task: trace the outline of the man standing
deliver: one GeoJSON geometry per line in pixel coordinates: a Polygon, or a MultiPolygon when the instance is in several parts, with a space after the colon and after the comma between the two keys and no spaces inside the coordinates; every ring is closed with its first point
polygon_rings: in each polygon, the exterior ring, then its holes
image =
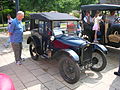
{"type": "Polygon", "coordinates": [[[87,10],[84,18],[83,17],[83,22],[84,32],[83,33],[89,37],[90,42],[92,42],[94,37],[94,32],[92,31],[93,23],[92,17],[90,16],[90,12],[88,11],[87,10]]]}
{"type": "MultiPolygon", "coordinates": [[[[12,19],[10,14],[8,14],[7,17],[8,21],[8,25],[7,30],[9,31],[11,24],[13,19],[12,19]]],[[[4,43],[4,46],[7,48],[9,46],[10,42],[10,38],[9,37],[6,43],[4,43]]]]}
{"type": "Polygon", "coordinates": [[[91,15],[90,17],[90,12],[88,11],[86,11],[86,15],[83,19],[85,23],[89,24],[93,22],[92,19],[91,15]]]}
{"type": "Polygon", "coordinates": [[[21,64],[22,57],[21,59],[22,48],[23,34],[23,27],[22,20],[24,17],[24,12],[20,11],[18,11],[15,20],[14,18],[12,22],[9,30],[10,40],[14,53],[16,64],[21,65],[22,63],[21,64]]]}
{"type": "Polygon", "coordinates": [[[110,15],[108,17],[107,15],[107,20],[110,25],[108,26],[110,26],[115,23],[115,21],[117,17],[115,15],[115,11],[110,11],[110,15]]]}

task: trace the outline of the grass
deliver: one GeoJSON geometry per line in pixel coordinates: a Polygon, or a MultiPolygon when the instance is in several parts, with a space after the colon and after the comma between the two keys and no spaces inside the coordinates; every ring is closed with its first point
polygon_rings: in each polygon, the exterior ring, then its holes
{"type": "Polygon", "coordinates": [[[5,30],[1,29],[0,28],[0,32],[3,32],[5,30]]]}
{"type": "MultiPolygon", "coordinates": [[[[0,24],[0,27],[3,27],[3,24],[0,24]]],[[[6,25],[8,24],[4,24],[4,27],[8,26],[6,25]]]]}
{"type": "MultiPolygon", "coordinates": [[[[8,30],[2,29],[0,29],[0,32],[4,32],[8,30]]],[[[5,24],[4,23],[4,27],[7,27],[9,25],[5,24]]],[[[3,27],[3,24],[0,24],[0,27],[3,27]]],[[[25,24],[25,22],[21,22],[23,23],[24,26],[25,24]]]]}
{"type": "MultiPolygon", "coordinates": [[[[9,25],[5,24],[4,23],[4,27],[7,27],[9,25]]],[[[3,24],[0,24],[0,27],[3,27],[3,24]]],[[[21,22],[23,23],[24,26],[25,24],[25,22],[21,22]]]]}
{"type": "Polygon", "coordinates": [[[7,32],[7,30],[5,29],[0,29],[0,32],[7,32]]]}

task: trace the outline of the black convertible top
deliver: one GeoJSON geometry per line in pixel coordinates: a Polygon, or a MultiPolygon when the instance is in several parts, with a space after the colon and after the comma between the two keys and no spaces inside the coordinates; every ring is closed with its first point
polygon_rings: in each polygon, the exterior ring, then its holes
{"type": "Polygon", "coordinates": [[[108,4],[91,4],[89,5],[82,5],[81,8],[83,10],[120,10],[120,5],[108,4]]]}
{"type": "Polygon", "coordinates": [[[63,20],[68,21],[66,20],[70,21],[74,21],[79,20],[79,19],[66,13],[52,12],[44,12],[40,13],[34,13],[30,14],[32,20],[33,19],[39,19],[45,21],[49,21],[47,20],[52,21],[65,21],[63,20]]]}

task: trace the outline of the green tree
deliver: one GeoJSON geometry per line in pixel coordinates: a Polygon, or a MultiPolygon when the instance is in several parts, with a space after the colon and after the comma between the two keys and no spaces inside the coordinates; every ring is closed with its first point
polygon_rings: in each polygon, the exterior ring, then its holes
{"type": "MultiPolygon", "coordinates": [[[[7,19],[6,18],[7,14],[12,14],[10,13],[14,12],[15,6],[14,8],[14,3],[9,0],[2,0],[0,1],[1,5],[0,17],[1,15],[0,19],[0,23],[1,21],[4,27],[4,23],[7,19]]],[[[14,15],[14,14],[13,13],[13,15],[14,15]]]]}
{"type": "Polygon", "coordinates": [[[84,5],[91,4],[99,3],[99,0],[78,0],[80,1],[80,5],[84,5]]]}
{"type": "Polygon", "coordinates": [[[41,12],[46,11],[56,11],[63,12],[67,12],[67,13],[72,11],[73,10],[80,10],[80,6],[82,5],[91,4],[98,3],[98,0],[20,0],[20,6],[21,10],[35,11],[39,12],[37,11],[41,12]]]}
{"type": "Polygon", "coordinates": [[[76,8],[76,7],[79,3],[79,0],[58,0],[53,3],[54,7],[53,5],[53,10],[55,10],[61,12],[69,12],[76,8]]]}

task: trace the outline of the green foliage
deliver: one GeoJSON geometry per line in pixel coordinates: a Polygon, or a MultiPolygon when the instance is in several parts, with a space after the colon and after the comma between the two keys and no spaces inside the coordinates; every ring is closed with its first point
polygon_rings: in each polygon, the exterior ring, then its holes
{"type": "Polygon", "coordinates": [[[1,4],[1,8],[2,10],[0,12],[1,13],[7,14],[12,12],[13,10],[12,4],[14,7],[13,3],[12,3],[8,0],[2,0],[1,4]]]}
{"type": "Polygon", "coordinates": [[[80,18],[80,14],[79,11],[73,11],[69,14],[74,16],[76,16],[74,17],[80,18]]]}
{"type": "MultiPolygon", "coordinates": [[[[30,13],[37,12],[44,12],[55,11],[68,13],[71,12],[74,14],[74,16],[79,17],[79,13],[72,12],[74,10],[78,10],[78,11],[80,10],[80,6],[82,5],[91,4],[98,3],[99,0],[19,0],[19,4],[20,10],[21,10],[25,12],[25,19],[23,20],[28,19],[29,19],[30,16],[29,15],[30,13]]],[[[4,21],[6,21],[6,16],[9,12],[12,16],[13,17],[15,17],[16,13],[16,9],[15,2],[12,2],[12,0],[1,0],[3,9],[1,10],[3,11],[0,11],[0,24],[1,22],[1,12],[4,17],[5,18],[4,21]]]]}
{"type": "Polygon", "coordinates": [[[12,10],[10,9],[5,9],[1,11],[0,12],[1,13],[8,14],[12,12],[12,10]]]}
{"type": "Polygon", "coordinates": [[[85,5],[90,4],[94,4],[99,2],[99,0],[78,0],[80,1],[80,5],[85,5]]]}
{"type": "Polygon", "coordinates": [[[20,4],[21,10],[34,11],[38,12],[39,10],[39,12],[50,11],[56,11],[69,13],[70,12],[73,10],[80,10],[80,7],[81,5],[90,4],[98,3],[98,0],[19,0],[22,2],[20,4]]]}
{"type": "MultiPolygon", "coordinates": [[[[56,11],[63,12],[67,12],[67,13],[72,11],[73,10],[80,10],[80,6],[82,5],[91,4],[98,3],[99,0],[19,0],[20,2],[20,10],[27,11],[38,11],[36,12],[40,11],[38,12],[49,11],[56,11]]],[[[15,3],[10,1],[11,0],[2,0],[2,3],[4,7],[4,9],[9,9],[14,11],[16,7],[15,8],[15,3]]]]}
{"type": "Polygon", "coordinates": [[[3,32],[2,28],[1,30],[0,28],[0,32],[3,32]]]}
{"type": "Polygon", "coordinates": [[[58,8],[57,8],[59,12],[68,12],[66,13],[71,12],[76,6],[78,2],[79,4],[79,0],[59,0],[57,7],[58,5],[58,8]]]}
{"type": "Polygon", "coordinates": [[[1,0],[0,5],[1,5],[0,18],[0,23],[6,23],[7,21],[7,17],[6,19],[7,14],[11,14],[13,17],[15,14],[15,3],[14,3],[9,0],[1,0]],[[2,21],[2,19],[3,19],[3,20],[2,21]]]}
{"type": "Polygon", "coordinates": [[[25,20],[29,20],[30,19],[30,15],[31,13],[35,13],[37,12],[25,11],[25,20]]]}

